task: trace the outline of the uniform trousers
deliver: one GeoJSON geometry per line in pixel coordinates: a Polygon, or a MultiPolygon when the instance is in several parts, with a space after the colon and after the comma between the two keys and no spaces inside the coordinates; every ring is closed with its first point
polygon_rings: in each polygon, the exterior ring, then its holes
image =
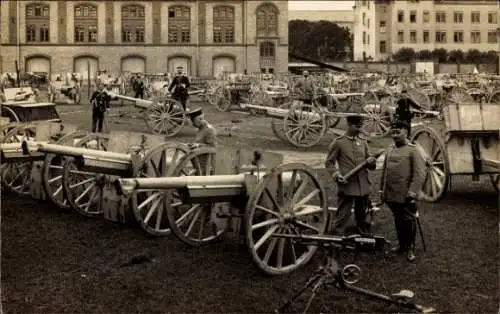
{"type": "Polygon", "coordinates": [[[390,208],[393,214],[395,226],[396,231],[400,249],[406,251],[414,246],[416,234],[416,219],[414,215],[414,209],[409,203],[405,203],[387,202],[388,207],[390,208]]]}
{"type": "Polygon", "coordinates": [[[93,107],[92,114],[92,132],[96,133],[96,130],[97,128],[97,132],[102,132],[104,117],[104,111],[96,107],[93,107]]]}
{"type": "Polygon", "coordinates": [[[336,218],[333,227],[332,232],[335,234],[344,235],[347,224],[351,216],[351,211],[354,203],[354,210],[356,225],[360,232],[368,232],[366,222],[365,223],[367,209],[370,203],[368,195],[364,196],[357,196],[347,195],[343,193],[338,193],[338,207],[336,213],[336,218]]]}
{"type": "Polygon", "coordinates": [[[188,98],[188,95],[174,95],[174,97],[173,98],[179,102],[180,102],[185,112],[188,98]]]}

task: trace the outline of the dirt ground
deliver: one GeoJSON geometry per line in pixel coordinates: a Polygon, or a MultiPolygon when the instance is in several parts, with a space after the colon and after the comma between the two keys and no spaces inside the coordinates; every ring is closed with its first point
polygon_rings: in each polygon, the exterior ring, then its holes
{"type": "MultiPolygon", "coordinates": [[[[289,275],[274,277],[263,276],[252,264],[248,252],[238,244],[237,237],[229,233],[222,242],[199,248],[187,247],[173,236],[158,238],[149,237],[141,229],[124,227],[102,219],[85,219],[72,212],[62,212],[48,203],[3,194],[1,203],[2,267],[2,309],[7,313],[269,313],[294,293],[308,278],[319,264],[321,252],[305,267],[289,275]],[[144,262],[132,263],[140,256],[147,256],[144,262]]],[[[498,198],[487,178],[475,183],[468,177],[453,177],[452,189],[441,202],[435,204],[419,203],[422,224],[427,244],[426,253],[418,241],[416,263],[408,263],[402,256],[360,255],[356,262],[362,268],[362,278],[358,285],[388,294],[405,288],[414,291],[419,302],[447,313],[497,313],[499,304],[498,283],[498,198]]],[[[270,130],[268,119],[233,113],[220,113],[203,104],[207,117],[216,126],[225,125],[238,118],[239,136],[219,138],[223,145],[286,151],[299,151],[296,158],[308,163],[314,158],[320,160],[333,136],[331,135],[314,148],[300,151],[276,139],[270,130]]],[[[343,294],[331,288],[319,293],[309,312],[373,313],[391,311],[381,304],[349,293],[343,294]]],[[[58,108],[63,121],[88,129],[90,125],[90,113],[87,105],[75,106],[63,105],[58,108]]],[[[375,232],[394,240],[394,230],[391,213],[385,208],[378,213],[375,232]]],[[[110,120],[109,125],[112,130],[146,131],[145,127],[139,119],[121,119],[118,124],[110,120]]],[[[329,202],[335,206],[335,187],[322,170],[318,170],[318,175],[329,191],[329,202]]],[[[176,140],[187,141],[194,135],[194,129],[187,127],[176,140]]],[[[303,297],[291,310],[301,311],[306,301],[303,297]]],[[[346,255],[341,258],[341,263],[351,262],[352,256],[346,255]]],[[[127,107],[112,106],[111,114],[127,107]]],[[[379,171],[374,171],[373,182],[378,182],[379,171]]],[[[374,143],[375,148],[386,143],[374,143]]],[[[379,190],[375,183],[373,190],[379,190]]]]}

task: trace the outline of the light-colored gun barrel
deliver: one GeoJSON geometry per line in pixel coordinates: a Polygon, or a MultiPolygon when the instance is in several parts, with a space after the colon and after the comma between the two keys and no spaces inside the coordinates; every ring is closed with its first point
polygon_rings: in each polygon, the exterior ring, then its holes
{"type": "Polygon", "coordinates": [[[44,160],[45,154],[37,151],[37,145],[45,142],[26,141],[23,149],[23,143],[4,143],[0,144],[1,163],[6,163],[27,160],[44,160]]]}
{"type": "Polygon", "coordinates": [[[202,176],[165,177],[145,178],[123,179],[118,179],[121,185],[133,185],[135,189],[150,189],[154,190],[159,189],[163,190],[172,189],[179,189],[186,188],[190,186],[195,186],[206,187],[215,185],[220,186],[239,186],[243,187],[245,180],[245,174],[238,174],[234,175],[224,175],[202,176]]]}
{"type": "Polygon", "coordinates": [[[109,93],[109,94],[111,97],[115,97],[122,100],[130,101],[135,102],[135,107],[142,109],[146,109],[150,107],[153,103],[152,101],[148,100],[141,99],[123,95],[109,93]]]}
{"type": "Polygon", "coordinates": [[[131,162],[131,155],[97,150],[78,147],[67,146],[54,144],[38,144],[37,148],[39,152],[50,153],[58,155],[64,155],[68,156],[77,157],[90,156],[96,159],[103,159],[114,160],[118,161],[131,162]]]}

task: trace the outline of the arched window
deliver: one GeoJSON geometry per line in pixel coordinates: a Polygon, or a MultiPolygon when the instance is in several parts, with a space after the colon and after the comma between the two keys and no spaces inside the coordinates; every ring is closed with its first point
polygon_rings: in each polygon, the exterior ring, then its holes
{"type": "Polygon", "coordinates": [[[50,40],[49,30],[50,20],[50,9],[49,5],[43,4],[34,3],[26,6],[26,42],[49,42],[50,40]]]}
{"type": "Polygon", "coordinates": [[[270,4],[263,4],[258,8],[256,12],[257,16],[257,36],[263,37],[272,36],[278,36],[278,10],[274,5],[270,4]]]}
{"type": "Polygon", "coordinates": [[[89,4],[83,4],[75,7],[74,10],[75,34],[75,42],[97,42],[98,26],[98,21],[97,6],[89,4]]]}
{"type": "Polygon", "coordinates": [[[124,5],[122,8],[122,42],[127,43],[143,43],[145,40],[145,10],[143,6],[137,5],[124,5]]]}
{"type": "Polygon", "coordinates": [[[235,16],[234,12],[234,8],[230,6],[218,6],[213,9],[213,43],[233,43],[234,41],[235,16]]]}
{"type": "Polygon", "coordinates": [[[191,40],[191,11],[189,7],[185,6],[171,6],[168,11],[168,43],[189,43],[191,40]]]}

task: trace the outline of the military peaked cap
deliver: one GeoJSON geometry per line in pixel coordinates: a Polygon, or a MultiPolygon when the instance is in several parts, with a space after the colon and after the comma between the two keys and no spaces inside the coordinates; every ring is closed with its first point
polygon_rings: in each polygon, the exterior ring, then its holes
{"type": "Polygon", "coordinates": [[[201,116],[203,113],[201,108],[196,108],[198,109],[195,109],[191,111],[187,112],[187,114],[191,120],[192,120],[198,116],[201,116]]]}
{"type": "Polygon", "coordinates": [[[350,124],[352,124],[357,125],[362,123],[363,117],[361,115],[357,114],[353,114],[346,117],[346,121],[350,124]]]}

